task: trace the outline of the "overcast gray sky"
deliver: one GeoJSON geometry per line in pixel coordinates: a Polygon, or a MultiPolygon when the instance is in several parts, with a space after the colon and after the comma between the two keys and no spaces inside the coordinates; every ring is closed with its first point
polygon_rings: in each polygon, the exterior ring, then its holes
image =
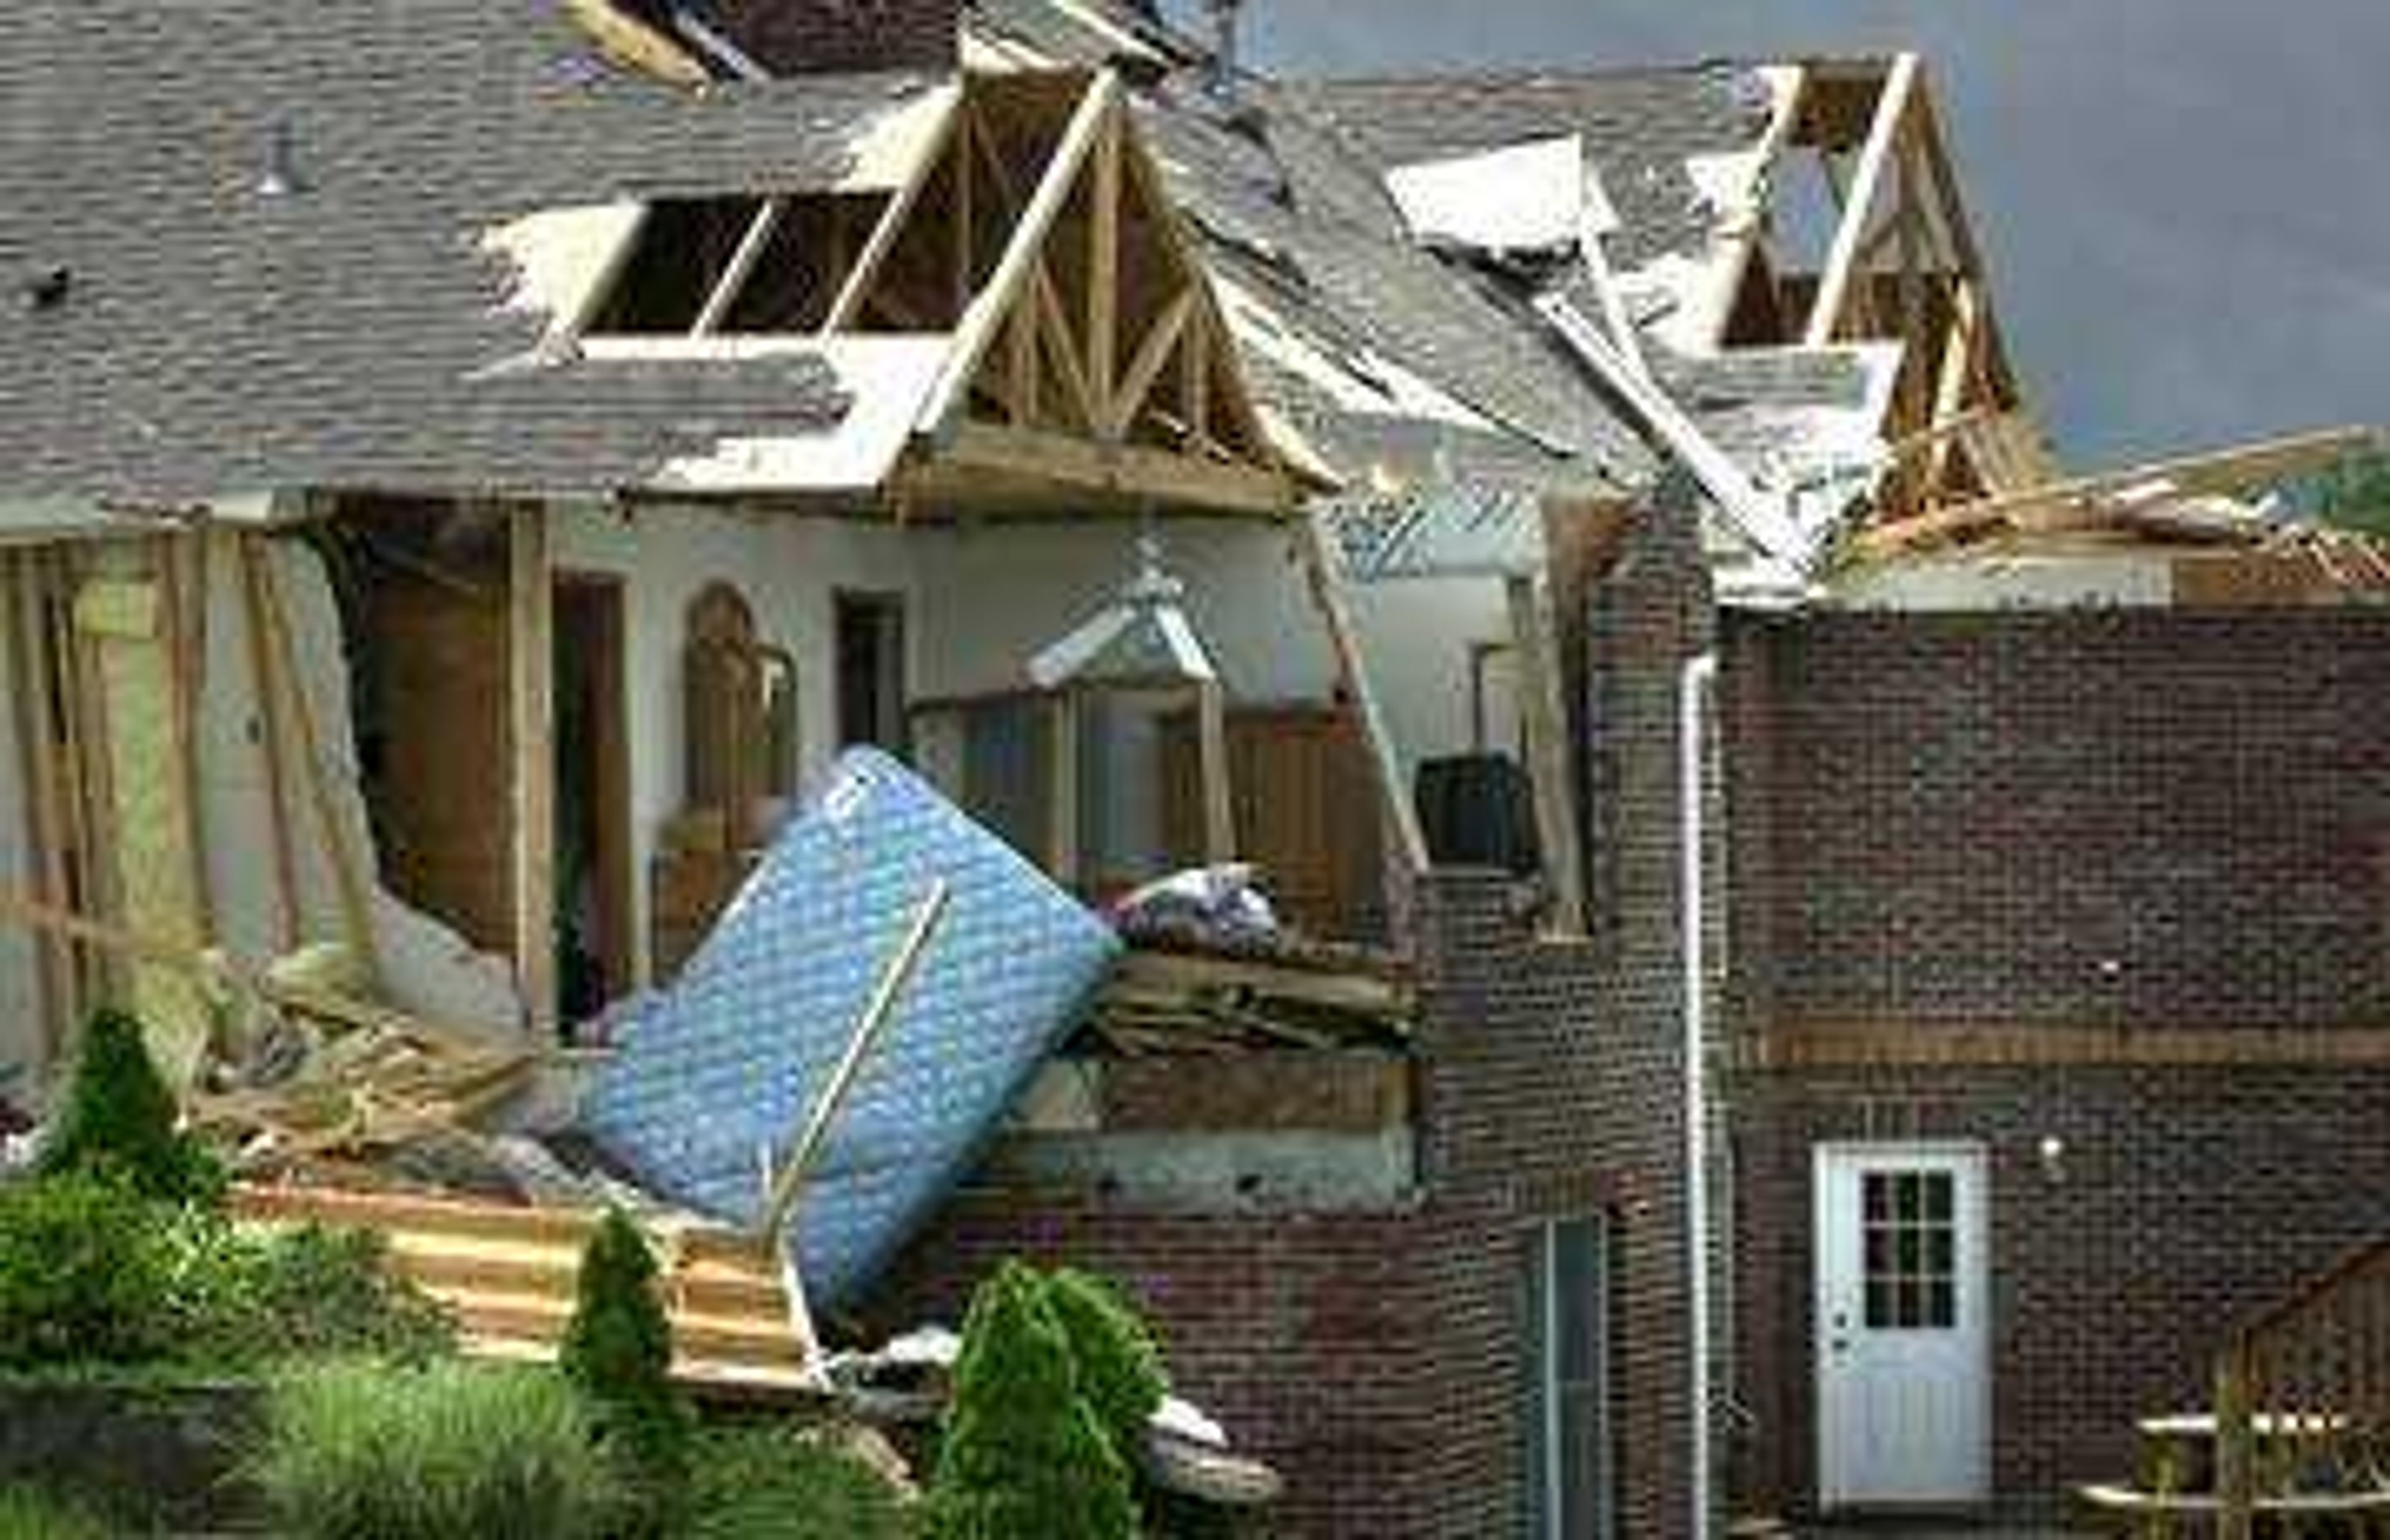
{"type": "Polygon", "coordinates": [[[2068,458],[2091,463],[2329,422],[2390,420],[2390,0],[1245,0],[1246,49],[1253,62],[1286,73],[1356,73],[1482,64],[1625,63],[1913,45],[1929,55],[2016,358],[2068,458]]]}

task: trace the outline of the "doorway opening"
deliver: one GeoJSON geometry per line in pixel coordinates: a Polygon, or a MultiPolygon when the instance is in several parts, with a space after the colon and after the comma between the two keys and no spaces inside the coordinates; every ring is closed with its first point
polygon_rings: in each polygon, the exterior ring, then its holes
{"type": "Polygon", "coordinates": [[[624,588],[616,577],[580,573],[558,573],[552,598],[556,973],[561,1020],[583,1020],[636,985],[624,663],[624,588]]]}
{"type": "Polygon", "coordinates": [[[836,713],[840,748],[867,744],[903,758],[908,750],[905,682],[905,607],[901,595],[843,591],[835,596],[836,713]]]}

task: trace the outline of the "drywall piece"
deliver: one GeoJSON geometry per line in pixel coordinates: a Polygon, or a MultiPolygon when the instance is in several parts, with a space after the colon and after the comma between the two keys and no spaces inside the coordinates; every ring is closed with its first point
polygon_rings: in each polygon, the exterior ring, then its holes
{"type": "Polygon", "coordinates": [[[866,122],[847,148],[852,160],[835,185],[838,191],[893,191],[912,180],[925,158],[932,154],[943,141],[947,122],[961,99],[961,86],[950,83],[910,96],[881,115],[866,122]]]}
{"type": "Polygon", "coordinates": [[[1403,165],[1388,171],[1383,179],[1415,241],[1429,245],[1449,245],[1488,253],[1523,253],[1568,249],[1587,234],[1598,236],[1617,228],[1618,217],[1586,164],[1582,136],[1571,135],[1518,144],[1485,152],[1403,165]]]}
{"type": "MultiPolygon", "coordinates": [[[[199,808],[204,825],[216,941],[237,955],[257,960],[280,951],[278,883],[271,858],[274,822],[264,718],[250,665],[249,618],[230,531],[210,536],[226,544],[210,562],[207,687],[199,714],[199,808]]],[[[520,1033],[524,1014],[508,961],[477,951],[452,930],[384,892],[368,871],[367,911],[383,994],[394,1006],[431,1019],[507,1037],[520,1033]]],[[[322,737],[321,754],[334,815],[346,828],[352,848],[370,857],[374,845],[359,785],[344,647],[329,583],[318,558],[299,540],[270,540],[265,545],[289,623],[296,687],[304,691],[322,737]]],[[[292,847],[293,900],[302,941],[336,941],[343,932],[338,875],[304,796],[296,730],[284,711],[280,749],[292,847]]]]}
{"type": "Polygon", "coordinates": [[[550,338],[569,332],[588,314],[626,257],[645,218],[645,206],[633,199],[603,204],[536,212],[484,232],[480,242],[482,250],[504,257],[516,266],[515,284],[503,308],[548,316],[550,338]]]}
{"type": "Polygon", "coordinates": [[[1314,1132],[1017,1132],[999,1137],[981,1167],[980,1183],[989,1186],[1065,1189],[1098,1195],[1107,1205],[1156,1212],[1205,1213],[1381,1212],[1406,1207],[1417,1200],[1417,1157],[1414,1132],[1406,1124],[1361,1134],[1314,1132]]]}

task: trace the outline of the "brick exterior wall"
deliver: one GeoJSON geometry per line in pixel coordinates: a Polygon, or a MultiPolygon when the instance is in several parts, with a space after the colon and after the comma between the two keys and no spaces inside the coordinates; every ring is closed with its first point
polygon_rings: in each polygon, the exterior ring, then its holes
{"type": "Polygon", "coordinates": [[[718,0],[714,9],[726,33],[752,58],[773,75],[787,75],[883,70],[944,71],[957,67],[959,57],[960,0],[718,0]]]}
{"type": "MultiPolygon", "coordinates": [[[[1794,1022],[1854,1022],[1929,1033],[1953,1025],[2390,1028],[2390,615],[2347,610],[2222,614],[2139,610],[1972,615],[1834,614],[1732,622],[1728,648],[1734,950],[1731,1008],[1746,1039],[1794,1022]]],[[[1735,1461],[1739,1490],[1756,1508],[1800,1511],[1815,1491],[1811,1151],[1828,1139],[1978,1140],[1990,1154],[1994,1486],[1998,1508],[2024,1518],[2055,1514],[2073,1482],[2130,1475],[2136,1417],[2204,1405],[2207,1368],[2228,1328],[2357,1245],[2390,1232],[2390,1068],[2076,1064],[1755,1071],[1736,1084],[1742,1397],[1756,1419],[1735,1461]],[[2057,1174],[2037,1155],[2045,1136],[2065,1142],[2057,1174]]]]}
{"type": "Polygon", "coordinates": [[[1765,1007],[1772,1016],[1921,1023],[2005,1021],[2248,1026],[2390,1025],[2390,613],[2349,610],[2237,614],[2132,610],[1969,615],[1823,613],[1779,622],[1738,622],[1730,691],[1741,712],[1731,755],[1743,905],[1737,911],[1738,952],[1766,954],[1765,1007]]]}
{"type": "Polygon", "coordinates": [[[1274,1534],[1483,1537],[1523,1533],[1523,1272],[1534,1225],[1610,1210],[1615,1227],[1613,1392],[1623,1534],[1663,1537],[1687,1532],[1689,1457],[1682,1211],[1676,783],[1676,679],[1683,657],[1708,645],[1712,610],[1690,536],[1647,527],[1587,604],[1588,716],[1602,735],[1607,801],[1593,837],[1607,841],[1602,923],[1588,942],[1547,943],[1513,918],[1510,885],[1491,873],[1437,872],[1420,885],[1412,923],[1423,998],[1418,1031],[1420,1188],[1414,1205],[1358,1215],[1139,1213],[1116,1199],[967,1187],[900,1263],[874,1309],[880,1325],[958,1315],[970,1286],[1002,1254],[1072,1261],[1123,1278],[1143,1301],[1167,1341],[1179,1382],[1289,1478],[1274,1534]]]}

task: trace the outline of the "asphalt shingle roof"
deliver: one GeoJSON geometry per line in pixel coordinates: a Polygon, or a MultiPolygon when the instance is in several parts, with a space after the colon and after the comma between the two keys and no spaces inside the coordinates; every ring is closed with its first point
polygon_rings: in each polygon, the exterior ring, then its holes
{"type": "Polygon", "coordinates": [[[1360,156],[1381,172],[1398,165],[1470,155],[1531,140],[1579,135],[1622,225],[1605,243],[1614,266],[1633,268],[1672,252],[1697,251],[1717,222],[1685,165],[1693,157],[1751,150],[1761,139],[1773,113],[1773,96],[1756,69],[1715,62],[1692,67],[1577,72],[1510,71],[1294,83],[1287,88],[1304,107],[1339,130],[1360,156]]]}
{"type": "Polygon", "coordinates": [[[508,260],[482,250],[483,232],[530,212],[636,197],[825,185],[843,170],[858,131],[929,83],[872,75],[724,87],[695,95],[625,76],[603,64],[555,5],[537,0],[234,0],[168,6],[121,0],[30,0],[12,13],[0,67],[0,479],[11,495],[50,494],[169,503],[263,487],[341,486],[474,492],[599,489],[641,482],[665,459],[728,436],[829,430],[844,416],[848,397],[827,362],[803,355],[739,362],[527,364],[548,318],[506,304],[517,280],[508,260]],[[279,138],[294,186],[276,197],[261,191],[279,138]]]}

